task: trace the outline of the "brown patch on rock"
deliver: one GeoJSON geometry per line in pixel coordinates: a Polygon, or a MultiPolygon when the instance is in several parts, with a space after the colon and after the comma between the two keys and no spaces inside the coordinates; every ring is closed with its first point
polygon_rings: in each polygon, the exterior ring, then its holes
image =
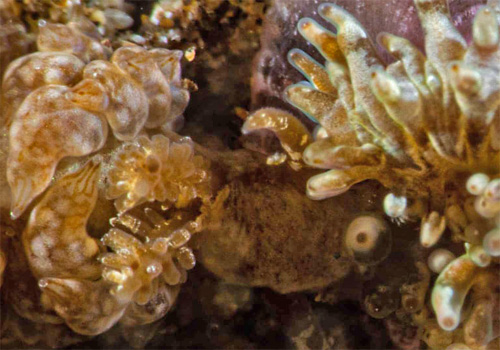
{"type": "Polygon", "coordinates": [[[381,186],[371,182],[363,183],[342,196],[322,201],[312,201],[306,197],[304,191],[307,178],[311,176],[311,171],[295,172],[285,166],[278,167],[261,167],[234,178],[219,194],[215,202],[210,209],[209,220],[206,231],[198,235],[199,260],[212,272],[228,282],[253,286],[267,286],[281,293],[318,289],[323,287],[346,276],[354,264],[343,248],[343,239],[345,228],[354,217],[364,212],[379,211],[381,200],[377,198],[381,191],[381,186]]]}

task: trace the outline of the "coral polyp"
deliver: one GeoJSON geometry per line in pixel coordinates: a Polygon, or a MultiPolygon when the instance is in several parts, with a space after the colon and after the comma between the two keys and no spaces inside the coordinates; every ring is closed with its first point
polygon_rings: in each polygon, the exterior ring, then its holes
{"type": "MultiPolygon", "coordinates": [[[[320,52],[325,61],[323,65],[301,50],[293,49],[288,53],[288,61],[308,80],[289,86],[284,93],[285,99],[321,126],[313,141],[306,146],[292,141],[299,138],[296,117],[286,111],[259,110],[248,117],[242,131],[269,128],[275,133],[292,161],[297,161],[297,154],[302,153],[301,162],[310,167],[330,170],[309,178],[306,195],[317,200],[341,195],[363,181],[375,179],[390,191],[383,203],[385,213],[400,225],[420,220],[420,242],[424,248],[432,247],[451,231],[453,241],[465,243],[467,253],[444,267],[438,259],[450,261],[451,257],[432,257],[432,269],[441,272],[433,291],[433,303],[439,325],[448,331],[459,327],[463,301],[477,277],[495,270],[492,257],[497,256],[499,204],[497,195],[500,170],[500,3],[495,0],[477,10],[472,28],[472,40],[469,44],[453,25],[446,0],[414,0],[425,35],[425,54],[408,40],[388,33],[380,33],[376,40],[395,59],[388,63],[381,59],[364,28],[352,15],[339,6],[327,3],[319,5],[318,14],[336,28],[336,34],[309,17],[298,21],[299,33],[320,52]],[[279,120],[291,120],[279,130],[267,127],[279,120]],[[458,272],[450,272],[456,264],[458,272]]],[[[493,285],[486,285],[491,297],[495,294],[493,285]]],[[[483,339],[483,346],[495,337],[483,339]]],[[[302,137],[307,140],[308,132],[301,132],[302,137]]],[[[476,342],[468,339],[467,344],[476,342]]]]}

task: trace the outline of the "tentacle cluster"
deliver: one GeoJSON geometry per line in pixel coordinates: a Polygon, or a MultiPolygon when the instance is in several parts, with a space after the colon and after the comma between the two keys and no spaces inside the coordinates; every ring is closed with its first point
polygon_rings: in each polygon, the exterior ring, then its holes
{"type": "Polygon", "coordinates": [[[146,201],[160,201],[166,206],[184,207],[197,197],[205,198],[208,194],[208,164],[204,158],[194,154],[193,143],[188,139],[178,142],[171,142],[165,136],[155,135],[150,139],[144,135],[132,142],[123,144],[113,157],[111,169],[108,174],[109,185],[107,189],[107,197],[115,200],[115,206],[120,213],[146,201]]]}
{"type": "MultiPolygon", "coordinates": [[[[186,271],[193,268],[195,264],[195,258],[191,249],[186,246],[192,235],[200,226],[193,222],[185,222],[181,227],[177,228],[152,209],[148,209],[144,213],[152,224],[142,222],[143,228],[142,234],[145,242],[119,228],[113,228],[102,238],[102,242],[112,250],[112,252],[101,255],[99,259],[105,267],[103,271],[103,279],[115,284],[111,293],[119,300],[129,302],[133,301],[137,304],[136,308],[142,307],[153,300],[158,293],[163,293],[162,289],[170,290],[171,297],[166,300],[165,313],[170,307],[177,294],[179,285],[185,282],[187,277],[186,271]],[[144,225],[152,226],[144,231],[144,225]]],[[[124,225],[131,222],[132,217],[128,216],[126,220],[118,219],[114,224],[124,225]]],[[[139,218],[133,218],[135,224],[139,223],[139,218]]],[[[158,318],[164,316],[163,311],[160,316],[156,315],[158,318]]],[[[153,322],[156,318],[145,323],[153,322]]],[[[136,315],[139,310],[135,310],[136,315]]]]}
{"type": "Polygon", "coordinates": [[[192,235],[201,228],[200,222],[183,219],[174,222],[165,219],[158,213],[148,207],[143,214],[147,219],[126,214],[111,221],[122,228],[114,227],[101,238],[101,242],[110,250],[99,255],[97,259],[102,265],[102,278],[97,281],[75,277],[67,278],[50,277],[41,279],[39,283],[42,290],[42,301],[47,308],[53,309],[75,332],[86,335],[100,334],[119,322],[126,327],[149,324],[163,317],[171,308],[177,297],[181,284],[185,282],[187,277],[186,271],[194,267],[195,259],[193,252],[186,244],[192,235]],[[126,232],[127,228],[140,236],[126,232]]]}
{"type": "MultiPolygon", "coordinates": [[[[480,10],[474,23],[474,40],[469,47],[453,26],[444,0],[424,1],[415,0],[425,30],[427,58],[409,42],[404,39],[385,33],[379,35],[378,40],[397,60],[386,66],[377,56],[374,48],[361,25],[345,10],[332,4],[322,4],[318,11],[323,18],[336,26],[337,34],[332,33],[310,18],[301,19],[298,26],[300,33],[317,48],[327,61],[323,66],[302,51],[292,50],[289,55],[290,62],[305,75],[309,81],[290,86],[285,92],[286,99],[320,124],[322,129],[317,140],[306,147],[301,158],[312,167],[333,169],[309,180],[307,191],[311,198],[320,199],[340,194],[348,190],[353,184],[369,179],[376,179],[395,191],[400,206],[400,197],[421,198],[438,210],[444,210],[444,192],[458,174],[482,170],[494,174],[498,172],[499,150],[498,139],[500,82],[495,78],[500,71],[499,61],[498,22],[495,4],[480,10]]],[[[274,130],[273,126],[281,116],[267,112],[267,124],[259,127],[274,130]]],[[[244,132],[255,129],[250,126],[263,114],[261,110],[249,117],[243,128],[244,132]]],[[[305,147],[282,140],[285,149],[292,147],[299,152],[305,147]]],[[[281,128],[280,135],[286,134],[286,130],[281,128]]],[[[397,203],[388,203],[393,209],[397,203]]],[[[294,126],[290,133],[297,133],[294,126]]],[[[398,213],[407,214],[401,208],[398,213]]]]}
{"type": "MultiPolygon", "coordinates": [[[[319,124],[313,139],[297,118],[287,112],[270,109],[258,110],[248,117],[243,127],[243,133],[265,128],[275,133],[292,162],[302,162],[311,167],[331,170],[308,179],[307,194],[311,199],[322,199],[342,194],[359,182],[372,179],[377,180],[390,190],[383,203],[385,213],[399,224],[415,220],[421,220],[420,243],[427,248],[435,245],[448,228],[452,233],[452,240],[466,242],[467,253],[459,259],[439,251],[430,259],[431,269],[441,273],[433,290],[433,302],[439,324],[443,329],[452,330],[458,327],[465,295],[483,275],[489,275],[498,253],[499,242],[498,219],[498,180],[500,163],[500,2],[493,0],[479,9],[473,23],[471,43],[467,43],[452,23],[446,0],[414,0],[425,35],[425,55],[408,40],[386,33],[378,34],[377,41],[395,58],[394,62],[387,64],[380,59],[367,33],[354,17],[338,6],[326,3],[319,6],[318,14],[336,27],[335,34],[308,17],[300,20],[297,29],[324,57],[326,63],[320,64],[303,51],[294,49],[288,55],[289,62],[305,76],[307,81],[289,86],[284,93],[285,99],[319,124]]],[[[468,338],[467,344],[488,342],[498,335],[488,336],[480,340],[468,338]]],[[[492,285],[485,284],[491,298],[494,294],[492,285]]],[[[470,317],[464,327],[471,327],[470,317]]],[[[492,322],[480,321],[491,327],[492,322]]]]}

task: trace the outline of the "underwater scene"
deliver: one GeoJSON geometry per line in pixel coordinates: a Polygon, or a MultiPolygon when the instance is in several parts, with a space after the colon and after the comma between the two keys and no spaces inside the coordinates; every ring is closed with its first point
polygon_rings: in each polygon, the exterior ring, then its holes
{"type": "Polygon", "coordinates": [[[500,350],[500,0],[0,0],[0,349],[195,349],[386,350],[500,350]]]}

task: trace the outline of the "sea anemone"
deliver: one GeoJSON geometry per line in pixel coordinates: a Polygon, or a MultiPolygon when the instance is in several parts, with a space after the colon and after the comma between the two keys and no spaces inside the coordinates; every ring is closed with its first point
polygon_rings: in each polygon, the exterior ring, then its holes
{"type": "MultiPolygon", "coordinates": [[[[491,271],[494,267],[486,267],[495,255],[498,244],[498,178],[500,171],[500,40],[500,3],[495,0],[478,10],[472,28],[472,41],[469,45],[453,25],[446,0],[414,0],[425,34],[425,55],[408,40],[388,33],[380,33],[376,39],[396,60],[387,64],[381,59],[363,27],[353,16],[337,5],[325,3],[318,7],[318,14],[336,27],[335,34],[308,17],[298,22],[299,33],[314,46],[325,59],[323,65],[301,50],[293,49],[288,54],[289,62],[306,77],[307,81],[289,86],[284,93],[286,100],[319,124],[314,141],[309,143],[309,134],[297,125],[298,119],[286,111],[268,109],[258,110],[248,117],[242,129],[244,133],[259,129],[268,129],[276,134],[292,162],[298,162],[297,154],[302,154],[300,161],[311,167],[332,170],[310,177],[307,186],[307,196],[316,200],[341,195],[363,180],[377,180],[390,190],[383,203],[386,214],[399,224],[421,220],[420,241],[423,247],[434,246],[449,227],[454,240],[468,243],[468,254],[456,261],[467,261],[478,269],[491,271]],[[295,142],[306,139],[307,144],[295,142]]],[[[443,315],[442,308],[434,305],[440,327],[451,330],[458,326],[461,302],[453,301],[454,320],[443,315]]],[[[442,295],[443,286],[449,278],[439,277],[433,295],[442,295]]],[[[472,272],[462,288],[464,295],[474,283],[476,272],[472,272]]],[[[439,276],[451,276],[446,271],[454,265],[452,261],[439,276]]]]}

